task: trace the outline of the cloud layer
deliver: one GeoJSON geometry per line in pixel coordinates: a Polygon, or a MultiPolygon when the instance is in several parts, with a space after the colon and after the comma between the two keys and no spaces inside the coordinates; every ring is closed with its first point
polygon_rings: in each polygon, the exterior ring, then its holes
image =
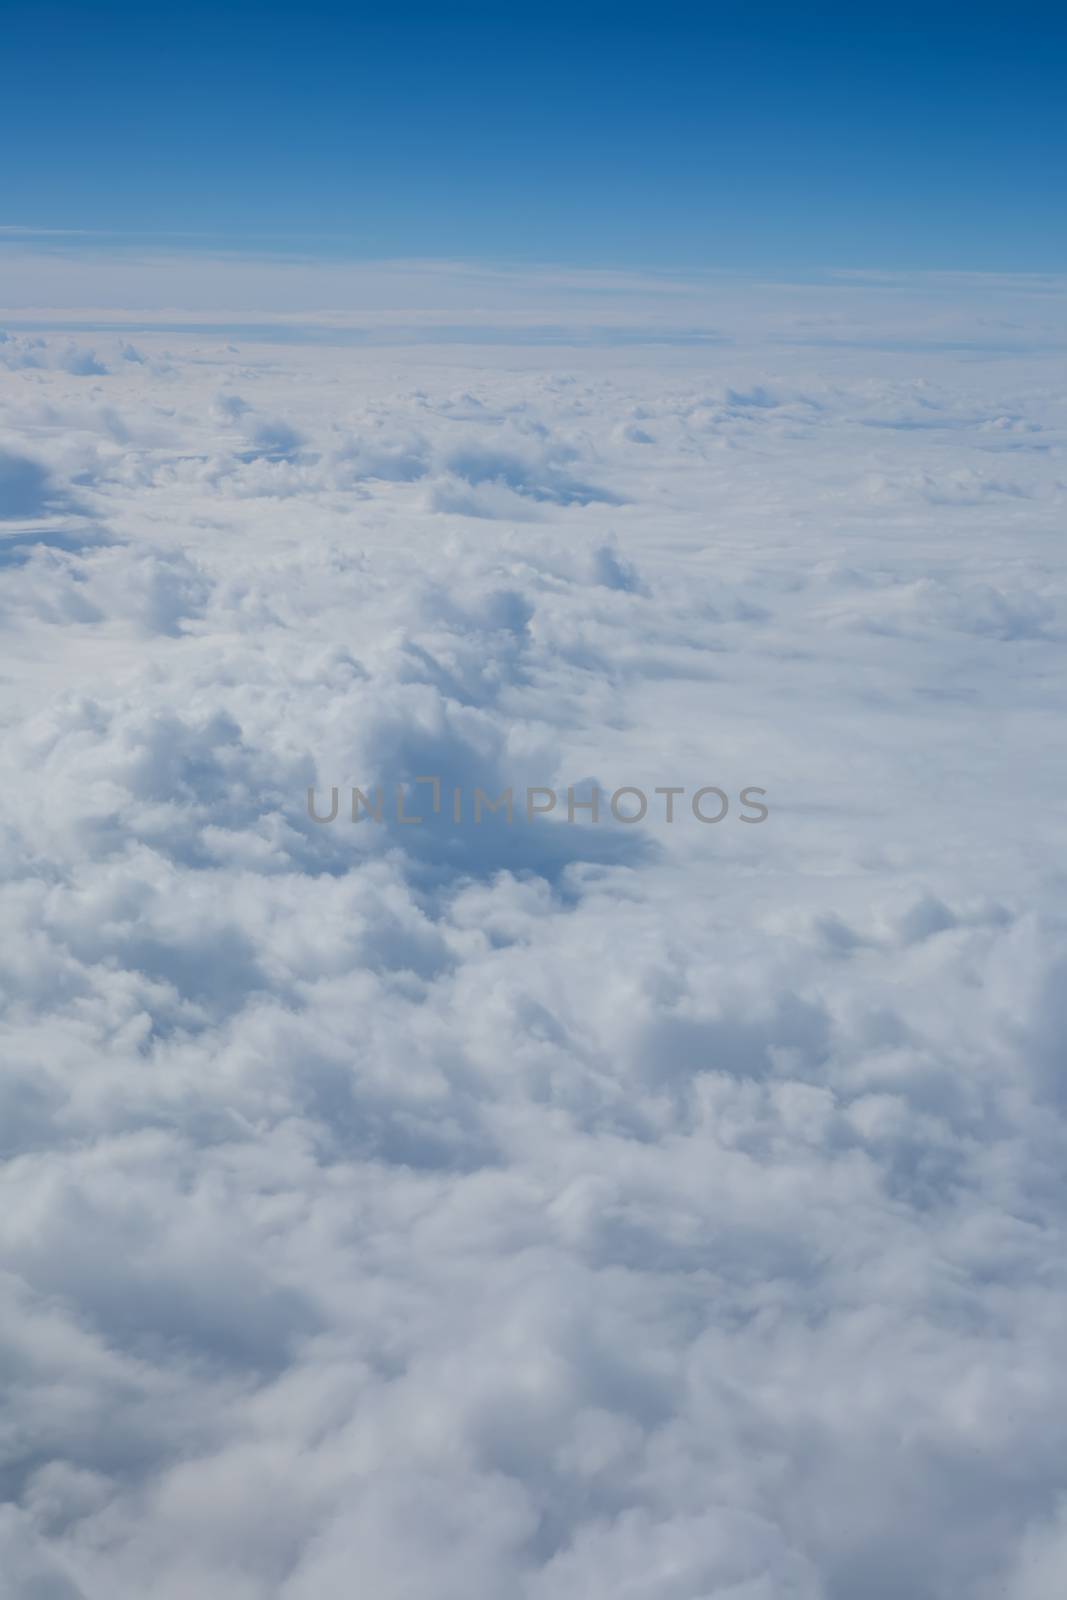
{"type": "Polygon", "coordinates": [[[954,349],[811,345],[803,316],[726,347],[360,350],[196,332],[17,332],[0,350],[0,611],[4,627],[0,1115],[2,1579],[7,1600],[314,1600],[710,1600],[1058,1600],[1067,1550],[1062,1356],[1067,928],[1063,913],[1064,399],[1037,333],[1048,307],[1037,293],[1017,351],[981,349],[985,323],[954,349]],[[771,814],[759,828],[651,813],[633,828],[555,815],[533,823],[311,821],[306,791],[390,786],[429,774],[462,789],[762,786],[771,814]]]}

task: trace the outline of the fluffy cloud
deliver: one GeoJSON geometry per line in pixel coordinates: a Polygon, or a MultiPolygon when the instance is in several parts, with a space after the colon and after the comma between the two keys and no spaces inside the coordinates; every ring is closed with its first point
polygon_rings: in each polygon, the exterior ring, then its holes
{"type": "Polygon", "coordinates": [[[0,387],[4,621],[0,1136],[4,1600],[332,1600],[359,1591],[404,1600],[743,1600],[1051,1600],[1063,1563],[1064,1070],[1066,931],[1054,868],[1062,850],[1063,403],[1040,354],[979,362],[965,349],[915,357],[847,344],[814,354],[794,321],[765,338],[724,348],[374,351],[149,332],[86,385],[45,334],[0,387]],[[658,801],[634,827],[565,810],[592,787],[685,788],[674,823],[658,801]],[[702,825],[687,800],[702,785],[767,790],[767,823],[702,825]],[[472,820],[474,787],[558,792],[551,817],[472,820]],[[349,793],[387,793],[382,822],[350,820],[349,793]],[[343,796],[335,823],[308,817],[307,789],[343,796]],[[424,820],[401,824],[391,803],[400,782],[424,820]]]}

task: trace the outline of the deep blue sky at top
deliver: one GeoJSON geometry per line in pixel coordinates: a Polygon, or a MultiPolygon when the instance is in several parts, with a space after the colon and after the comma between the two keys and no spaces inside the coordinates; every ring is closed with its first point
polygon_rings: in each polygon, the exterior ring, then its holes
{"type": "Polygon", "coordinates": [[[89,230],[131,240],[182,234],[188,247],[274,248],[365,257],[421,256],[561,261],[586,265],[787,269],[826,266],[1060,271],[1067,267],[1067,18],[1062,7],[721,4],[650,4],[338,5],[322,0],[293,3],[0,3],[4,71],[0,108],[0,225],[89,230]]]}

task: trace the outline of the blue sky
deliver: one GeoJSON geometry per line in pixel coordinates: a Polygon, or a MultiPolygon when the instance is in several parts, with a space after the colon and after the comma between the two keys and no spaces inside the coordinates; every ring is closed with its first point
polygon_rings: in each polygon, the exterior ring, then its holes
{"type": "Polygon", "coordinates": [[[309,5],[39,5],[2,8],[7,80],[0,108],[0,141],[8,155],[0,182],[0,221],[6,228],[86,230],[85,245],[158,239],[194,248],[280,249],[363,258],[452,257],[648,267],[798,269],[821,266],[1060,271],[1067,244],[1064,22],[1051,7],[895,9],[758,5],[335,6],[315,0],[309,5]]]}

